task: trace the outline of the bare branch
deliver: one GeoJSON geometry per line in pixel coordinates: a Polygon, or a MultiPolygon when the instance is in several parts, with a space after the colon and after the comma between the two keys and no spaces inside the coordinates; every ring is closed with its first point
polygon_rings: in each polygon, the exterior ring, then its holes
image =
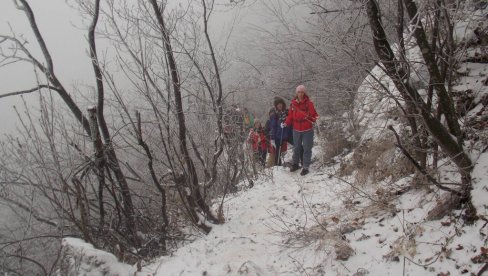
{"type": "Polygon", "coordinates": [[[40,215],[36,214],[32,208],[14,200],[4,197],[2,197],[3,200],[12,204],[23,210],[28,213],[29,213],[38,221],[54,227],[58,227],[59,226],[55,223],[49,220],[40,217],[40,215]]]}
{"type": "Polygon", "coordinates": [[[328,9],[318,4],[313,4],[311,5],[321,9],[321,11],[314,12],[310,12],[310,14],[321,14],[334,13],[345,12],[349,12],[355,10],[359,10],[363,8],[364,7],[360,7],[341,9],[328,9]]]}
{"type": "Polygon", "coordinates": [[[31,258],[25,256],[14,254],[7,254],[6,258],[7,257],[14,258],[18,258],[22,260],[28,261],[38,266],[43,271],[46,276],[48,275],[48,273],[46,269],[42,264],[35,260],[31,258]]]}
{"type": "Polygon", "coordinates": [[[87,134],[90,135],[90,128],[87,120],[80,109],[55,75],[51,56],[42,36],[35,20],[34,14],[26,0],[19,0],[22,6],[17,7],[24,11],[30,23],[32,31],[33,31],[38,42],[47,64],[47,67],[34,57],[21,41],[15,37],[2,35],[0,37],[8,39],[16,43],[16,44],[27,56],[29,60],[25,61],[31,62],[43,72],[54,87],[58,88],[54,91],[57,91],[59,95],[67,105],[77,119],[83,126],[87,134]]]}
{"type": "Polygon", "coordinates": [[[25,46],[26,42],[22,42],[18,39],[16,37],[4,35],[0,35],[0,36],[3,40],[2,42],[9,40],[15,43],[19,49],[27,55],[28,59],[15,56],[17,59],[32,63],[42,71],[46,73],[48,69],[38,60],[35,58],[25,46]]]}
{"type": "MultiPolygon", "coordinates": [[[[207,17],[207,8],[205,0],[201,0],[204,8],[204,17],[203,15],[204,23],[204,32],[207,43],[210,50],[211,57],[215,75],[218,86],[218,92],[216,105],[217,109],[217,116],[218,136],[216,139],[216,144],[223,133],[223,127],[222,120],[223,114],[222,101],[222,97],[223,91],[219,68],[217,62],[211,40],[208,31],[208,17],[210,16],[210,12],[207,17]]],[[[215,181],[217,174],[217,162],[219,158],[223,151],[223,142],[219,143],[215,153],[213,157],[212,168],[212,181],[215,181]]]]}
{"type": "Polygon", "coordinates": [[[446,191],[447,191],[460,196],[463,194],[460,192],[444,186],[439,183],[429,174],[425,170],[408,152],[403,146],[402,144],[399,136],[393,127],[391,125],[387,127],[394,133],[397,141],[396,147],[397,146],[402,152],[411,162],[428,180],[440,189],[446,191]]]}
{"type": "Polygon", "coordinates": [[[37,25],[34,14],[32,10],[26,0],[19,0],[20,2],[23,6],[22,10],[26,13],[28,19],[31,26],[32,31],[33,31],[38,42],[40,46],[47,63],[47,70],[49,73],[53,73],[54,71],[52,59],[47,47],[37,25]]]}
{"type": "Polygon", "coordinates": [[[40,90],[44,88],[51,90],[59,91],[57,88],[50,85],[43,84],[33,88],[25,90],[19,91],[11,92],[4,94],[0,95],[0,98],[10,97],[11,96],[15,96],[32,93],[37,91],[41,92],[40,90]]]}

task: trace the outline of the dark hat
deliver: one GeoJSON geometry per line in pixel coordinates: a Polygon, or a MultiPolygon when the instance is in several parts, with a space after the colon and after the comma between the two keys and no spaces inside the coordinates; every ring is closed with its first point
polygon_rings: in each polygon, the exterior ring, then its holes
{"type": "Polygon", "coordinates": [[[286,106],[284,99],[280,97],[275,97],[274,102],[274,107],[276,108],[279,103],[280,105],[280,102],[283,106],[284,109],[286,106]]]}

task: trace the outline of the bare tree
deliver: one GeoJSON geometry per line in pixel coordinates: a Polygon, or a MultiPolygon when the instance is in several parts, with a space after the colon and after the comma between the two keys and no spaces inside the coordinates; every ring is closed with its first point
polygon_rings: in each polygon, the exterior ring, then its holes
{"type": "MultiPolygon", "coordinates": [[[[392,79],[401,96],[395,96],[376,78],[377,86],[385,95],[396,102],[403,115],[410,134],[408,140],[414,151],[416,165],[424,172],[427,167],[427,157],[432,145],[435,159],[437,145],[458,166],[463,188],[459,190],[441,187],[454,193],[454,199],[467,203],[468,220],[473,218],[474,209],[469,204],[471,184],[470,175],[472,164],[463,147],[463,135],[450,91],[452,84],[455,52],[452,34],[451,11],[443,1],[438,1],[422,3],[423,10],[419,11],[414,1],[351,1],[347,2],[318,0],[305,3],[291,1],[276,3],[272,1],[265,3],[268,14],[278,22],[279,30],[256,27],[263,34],[270,46],[268,52],[277,68],[306,68],[303,73],[292,71],[287,81],[299,75],[302,81],[309,82],[313,86],[324,81],[329,90],[351,91],[350,101],[342,106],[339,113],[350,110],[354,92],[367,74],[374,79],[370,71],[376,64],[392,79]],[[311,17],[307,21],[307,26],[295,24],[287,20],[285,14],[297,7],[310,10],[311,17]],[[420,49],[422,62],[413,62],[409,59],[407,51],[413,44],[420,49]],[[339,82],[334,82],[335,73],[344,75],[344,68],[353,79],[339,76],[339,82]],[[427,96],[425,101],[418,89],[425,85],[427,96]],[[319,81],[319,70],[328,73],[319,81]],[[417,43],[404,40],[414,37],[417,43]],[[345,80],[349,84],[348,88],[340,82],[345,80]],[[447,127],[442,123],[442,117],[446,119],[447,127]],[[422,25],[427,22],[428,30],[422,25]],[[391,46],[396,42],[398,46],[391,46]],[[357,69],[353,75],[353,68],[357,69]],[[380,62],[375,61],[377,56],[380,62]]],[[[328,94],[327,100],[331,102],[340,97],[330,91],[317,93],[319,104],[321,95],[328,94]]],[[[257,63],[253,64],[260,76],[267,76],[264,69],[257,63]]]]}
{"type": "Polygon", "coordinates": [[[418,111],[427,130],[439,145],[444,152],[450,157],[457,166],[462,178],[463,183],[462,190],[453,192],[461,196],[462,201],[468,203],[467,214],[467,220],[473,220],[475,213],[474,207],[470,203],[471,178],[470,173],[472,169],[472,162],[464,150],[462,144],[462,135],[453,104],[452,96],[447,93],[445,86],[446,80],[442,79],[431,46],[428,42],[416,5],[413,1],[405,0],[404,2],[410,18],[414,21],[413,31],[432,80],[431,84],[437,93],[439,103],[443,113],[448,123],[449,129],[446,129],[440,120],[423,99],[416,88],[411,83],[408,78],[408,73],[401,64],[401,62],[395,55],[389,42],[381,21],[380,10],[376,1],[372,0],[366,2],[366,7],[368,16],[373,34],[373,41],[375,46],[376,52],[384,67],[386,72],[405,99],[412,102],[418,111]]]}
{"type": "MultiPolygon", "coordinates": [[[[125,3],[120,3],[121,9],[115,9],[115,1],[79,2],[78,9],[90,18],[88,30],[88,50],[94,73],[95,105],[88,108],[86,117],[71,95],[77,94],[79,87],[69,92],[56,76],[52,58],[28,2],[24,0],[17,2],[17,7],[25,12],[44,58],[44,63],[36,58],[23,40],[14,34],[1,36],[2,54],[5,60],[29,62],[40,73],[35,88],[2,94],[0,98],[38,92],[40,101],[39,116],[30,111],[22,115],[24,136],[22,141],[10,138],[3,149],[15,158],[9,160],[1,158],[2,188],[9,184],[15,187],[11,193],[3,194],[1,198],[20,213],[26,213],[42,225],[49,228],[54,240],[61,238],[66,234],[79,236],[98,247],[112,251],[129,262],[167,252],[167,242],[182,238],[179,228],[185,226],[184,217],[188,216],[191,222],[207,234],[212,229],[207,222],[222,223],[207,203],[217,195],[208,192],[213,185],[228,182],[220,176],[225,170],[222,155],[224,148],[222,123],[224,90],[221,78],[222,62],[211,41],[208,26],[214,3],[207,1],[198,2],[200,9],[187,18],[196,33],[203,38],[203,47],[189,48],[177,33],[179,21],[164,13],[163,5],[156,2],[139,1],[137,7],[138,17],[124,17],[129,8],[125,3]],[[134,90],[144,95],[146,100],[138,106],[126,100],[127,91],[120,89],[116,76],[97,53],[97,42],[101,34],[114,43],[116,63],[133,84],[134,90]],[[202,143],[195,139],[187,120],[191,113],[184,101],[192,97],[202,99],[209,108],[205,130],[215,129],[213,137],[202,143]],[[121,116],[119,120],[107,120],[105,108],[111,103],[121,116]],[[25,201],[21,195],[26,189],[41,196],[38,201],[25,201]],[[124,21],[138,27],[132,37],[123,32],[124,21]],[[55,94],[59,95],[71,115],[61,115],[66,109],[58,104],[55,94]],[[185,85],[191,77],[203,86],[185,85]],[[178,51],[173,50],[173,43],[177,44],[178,51]],[[149,112],[138,111],[149,107],[149,112]],[[81,126],[83,134],[78,131],[77,126],[81,126]],[[131,109],[137,109],[134,117],[131,109]],[[170,29],[166,26],[169,17],[170,29]]],[[[39,266],[40,274],[50,274],[48,266],[39,266]]],[[[21,255],[16,260],[31,258],[27,255],[21,255]]],[[[200,105],[199,110],[207,110],[200,105]]]]}

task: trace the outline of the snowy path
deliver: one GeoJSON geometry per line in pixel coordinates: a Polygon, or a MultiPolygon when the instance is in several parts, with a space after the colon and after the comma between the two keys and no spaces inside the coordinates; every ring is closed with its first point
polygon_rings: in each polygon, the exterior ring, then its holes
{"type": "Polygon", "coordinates": [[[337,185],[324,181],[334,182],[323,173],[317,174],[312,173],[304,177],[300,176],[299,172],[291,173],[282,167],[274,167],[272,179],[258,180],[253,188],[239,193],[227,199],[225,204],[226,224],[219,226],[214,226],[212,232],[207,236],[177,251],[176,255],[168,259],[162,258],[158,269],[154,266],[149,267],[161,275],[202,275],[205,271],[211,275],[296,275],[297,266],[301,261],[294,265],[289,253],[299,250],[285,247],[287,237],[282,234],[288,231],[296,231],[300,228],[304,229],[316,224],[314,215],[310,213],[310,207],[323,214],[324,210],[329,208],[323,202],[334,202],[337,195],[332,191],[337,185]]]}
{"type": "MultiPolygon", "coordinates": [[[[480,265],[473,264],[469,259],[475,256],[483,237],[478,234],[482,222],[464,228],[466,232],[457,234],[454,222],[447,225],[448,220],[425,222],[424,218],[432,203],[426,204],[426,198],[434,196],[423,191],[412,191],[392,201],[392,209],[384,207],[370,209],[371,202],[363,197],[355,197],[353,205],[344,204],[350,194],[345,192],[351,188],[348,184],[328,175],[333,173],[333,168],[314,168],[310,174],[304,177],[280,167],[274,167],[270,177],[256,181],[254,187],[229,196],[225,204],[226,224],[213,227],[212,233],[179,249],[172,257],[163,257],[144,267],[140,275],[229,275],[400,275],[436,275],[447,272],[457,275],[464,271],[478,271],[480,265]],[[335,246],[342,243],[349,244],[354,252],[348,260],[336,260],[335,246]],[[353,230],[340,233],[347,225],[355,225],[353,230]],[[429,264],[428,268],[424,268],[423,264],[429,264]]],[[[396,184],[408,183],[404,178],[396,184]]]]}

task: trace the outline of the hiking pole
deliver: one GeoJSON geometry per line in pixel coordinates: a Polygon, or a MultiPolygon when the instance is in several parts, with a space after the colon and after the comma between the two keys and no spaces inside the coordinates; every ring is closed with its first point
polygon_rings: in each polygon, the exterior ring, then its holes
{"type": "Polygon", "coordinates": [[[283,165],[282,159],[281,161],[281,150],[283,141],[282,140],[284,128],[281,128],[280,143],[279,149],[278,152],[278,159],[281,163],[282,162],[282,165],[283,165]]]}

